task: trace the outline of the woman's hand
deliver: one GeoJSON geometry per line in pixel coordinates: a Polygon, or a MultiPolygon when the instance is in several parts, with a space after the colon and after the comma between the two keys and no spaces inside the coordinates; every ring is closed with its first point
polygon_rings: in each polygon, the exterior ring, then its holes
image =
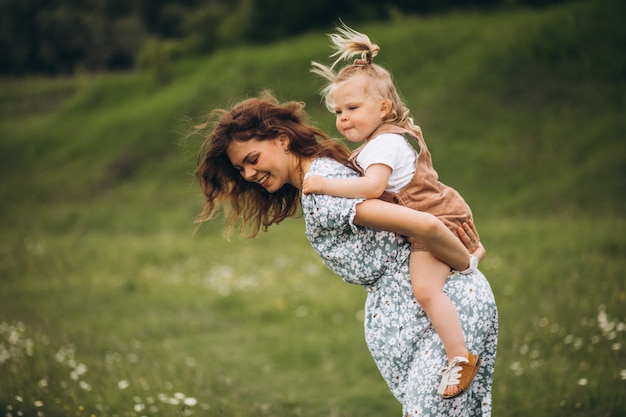
{"type": "Polygon", "coordinates": [[[486,251],[481,242],[476,228],[472,220],[468,220],[467,222],[464,222],[462,226],[457,229],[459,237],[468,250],[480,261],[486,256],[486,251]]]}

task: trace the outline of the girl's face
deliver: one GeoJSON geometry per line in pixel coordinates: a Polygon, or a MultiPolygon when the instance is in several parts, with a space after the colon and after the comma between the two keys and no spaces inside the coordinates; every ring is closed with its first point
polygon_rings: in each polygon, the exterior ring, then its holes
{"type": "Polygon", "coordinates": [[[340,83],[336,88],[333,94],[333,100],[335,104],[336,122],[337,129],[345,138],[351,142],[359,142],[369,138],[372,133],[379,127],[382,122],[382,118],[389,112],[390,108],[389,102],[380,96],[368,94],[367,89],[367,77],[359,76],[347,80],[340,83]]]}
{"type": "Polygon", "coordinates": [[[284,184],[288,183],[293,184],[291,168],[292,164],[292,158],[290,153],[284,152],[288,145],[287,136],[283,135],[281,137],[268,140],[259,140],[253,139],[246,141],[233,141],[229,146],[226,153],[232,164],[241,174],[245,180],[256,183],[271,193],[278,191],[284,184]]]}

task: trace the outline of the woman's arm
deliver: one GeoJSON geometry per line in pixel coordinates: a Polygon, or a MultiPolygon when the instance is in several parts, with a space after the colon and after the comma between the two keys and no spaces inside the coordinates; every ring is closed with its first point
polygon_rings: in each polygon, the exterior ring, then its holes
{"type": "Polygon", "coordinates": [[[470,256],[469,252],[459,238],[455,236],[441,221],[431,214],[414,210],[409,208],[375,199],[370,199],[357,204],[354,224],[392,232],[419,240],[432,253],[452,268],[462,271],[468,268],[470,256]]]}

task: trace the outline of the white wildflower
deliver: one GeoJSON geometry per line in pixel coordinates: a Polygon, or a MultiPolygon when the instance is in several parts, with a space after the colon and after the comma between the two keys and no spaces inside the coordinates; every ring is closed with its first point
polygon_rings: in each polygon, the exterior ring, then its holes
{"type": "Polygon", "coordinates": [[[189,398],[185,398],[184,403],[187,406],[192,407],[196,405],[197,404],[197,400],[196,399],[192,397],[187,397],[189,398]]]}

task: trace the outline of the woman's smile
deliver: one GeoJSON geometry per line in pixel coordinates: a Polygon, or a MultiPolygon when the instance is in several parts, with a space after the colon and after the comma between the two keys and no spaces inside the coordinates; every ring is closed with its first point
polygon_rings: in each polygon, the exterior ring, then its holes
{"type": "Polygon", "coordinates": [[[259,184],[264,187],[266,187],[269,180],[270,174],[268,174],[270,173],[266,174],[260,179],[256,181],[259,184]]]}

